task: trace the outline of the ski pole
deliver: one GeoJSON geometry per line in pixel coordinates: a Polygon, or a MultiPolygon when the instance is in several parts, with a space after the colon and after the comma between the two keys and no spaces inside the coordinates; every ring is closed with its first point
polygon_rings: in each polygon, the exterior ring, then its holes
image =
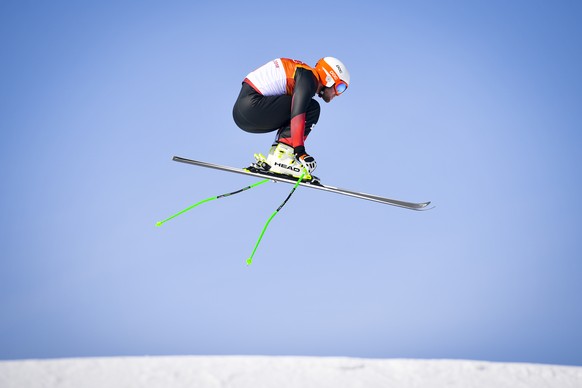
{"type": "Polygon", "coordinates": [[[209,202],[216,199],[228,197],[245,191],[270,181],[270,179],[266,179],[261,181],[243,188],[235,191],[208,198],[204,199],[189,207],[171,216],[164,220],[157,222],[156,225],[157,227],[161,226],[166,222],[194,208],[204,203],[209,202]]]}
{"type": "Polygon", "coordinates": [[[285,200],[283,202],[271,215],[265,224],[250,256],[246,261],[247,265],[251,265],[256,251],[263,237],[263,236],[271,221],[281,209],[282,209],[293,194],[306,174],[305,169],[303,173],[297,181],[285,200]]]}

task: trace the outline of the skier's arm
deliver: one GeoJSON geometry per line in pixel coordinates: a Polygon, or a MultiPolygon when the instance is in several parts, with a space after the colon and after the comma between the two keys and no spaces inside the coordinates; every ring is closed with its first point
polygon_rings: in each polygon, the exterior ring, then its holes
{"type": "Polygon", "coordinates": [[[306,112],[312,98],[316,93],[318,84],[312,71],[300,67],[296,69],[295,80],[295,84],[292,101],[291,110],[291,132],[292,144],[295,150],[296,154],[305,153],[304,142],[305,132],[306,112]]]}

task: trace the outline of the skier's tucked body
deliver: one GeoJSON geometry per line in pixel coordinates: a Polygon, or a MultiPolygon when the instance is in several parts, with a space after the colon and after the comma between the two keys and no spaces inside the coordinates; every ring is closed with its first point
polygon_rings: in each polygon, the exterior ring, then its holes
{"type": "Polygon", "coordinates": [[[274,173],[299,177],[305,172],[304,180],[313,179],[311,174],[316,167],[315,159],[305,151],[305,141],[319,119],[320,113],[320,105],[313,97],[317,95],[328,103],[347,89],[350,81],[349,73],[341,61],[332,57],[326,57],[319,60],[313,68],[300,61],[286,58],[277,58],[260,67],[247,75],[242,84],[242,88],[233,108],[233,117],[236,124],[243,130],[253,133],[264,133],[277,131],[276,137],[267,157],[258,154],[256,166],[274,173]]]}

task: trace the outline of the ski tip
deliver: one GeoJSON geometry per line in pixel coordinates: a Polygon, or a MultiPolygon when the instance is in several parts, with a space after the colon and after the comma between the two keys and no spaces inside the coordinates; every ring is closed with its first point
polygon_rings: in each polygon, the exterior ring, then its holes
{"type": "Polygon", "coordinates": [[[159,227],[163,225],[163,223],[164,222],[160,221],[156,223],[156,227],[159,227]]]}
{"type": "Polygon", "coordinates": [[[248,258],[246,261],[247,266],[250,266],[252,263],[252,258],[248,258]]]}
{"type": "Polygon", "coordinates": [[[429,201],[421,204],[421,206],[416,210],[430,210],[435,208],[437,206],[433,205],[429,207],[429,206],[433,202],[429,201]]]}

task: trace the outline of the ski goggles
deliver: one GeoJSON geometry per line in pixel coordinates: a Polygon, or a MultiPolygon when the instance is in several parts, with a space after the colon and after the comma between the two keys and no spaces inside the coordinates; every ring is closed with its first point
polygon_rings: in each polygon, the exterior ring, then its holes
{"type": "Polygon", "coordinates": [[[339,81],[334,84],[334,89],[336,96],[338,96],[344,92],[345,92],[348,86],[344,81],[339,81]]]}

